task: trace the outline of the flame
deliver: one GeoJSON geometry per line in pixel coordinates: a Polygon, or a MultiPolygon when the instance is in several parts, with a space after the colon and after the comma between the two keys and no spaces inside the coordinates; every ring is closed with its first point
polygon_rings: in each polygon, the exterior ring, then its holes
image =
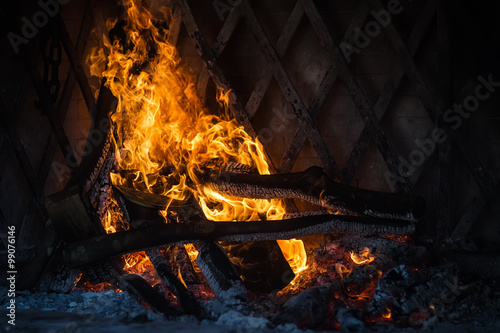
{"type": "Polygon", "coordinates": [[[356,264],[359,265],[363,265],[372,262],[376,257],[376,256],[370,253],[370,249],[366,247],[358,253],[350,252],[350,256],[352,261],[356,264]]]}
{"type": "Polygon", "coordinates": [[[382,317],[386,319],[390,319],[392,318],[392,314],[390,309],[388,308],[386,308],[386,310],[382,315],[382,317]]]}
{"type": "MultiPolygon", "coordinates": [[[[235,162],[255,167],[260,174],[269,174],[269,168],[264,156],[262,144],[248,135],[228,114],[229,92],[219,89],[217,99],[224,109],[220,116],[209,114],[196,94],[195,75],[188,69],[180,65],[181,61],[174,46],[168,43],[168,22],[172,18],[168,9],[154,11],[163,14],[162,20],[158,20],[139,1],[123,0],[123,6],[127,12],[124,27],[127,37],[127,41],[102,39],[108,51],[106,69],[102,68],[107,59],[102,51],[94,49],[88,58],[93,74],[102,74],[107,86],[118,99],[117,109],[111,114],[114,132],[112,138],[119,169],[137,172],[134,179],[128,179],[117,173],[112,175],[113,183],[123,185],[131,183],[135,189],[167,196],[171,202],[175,200],[183,201],[193,197],[199,204],[207,218],[215,221],[230,220],[243,221],[264,218],[270,220],[281,219],[285,212],[284,203],[279,200],[266,200],[244,199],[222,195],[201,182],[200,176],[205,170],[216,169],[227,162],[235,162]]],[[[301,240],[279,241],[283,252],[296,273],[306,268],[306,256],[304,246],[301,240]]],[[[108,21],[107,25],[108,31],[117,21],[108,21]]],[[[108,228],[112,232],[110,222],[108,228]]],[[[105,222],[111,221],[110,216],[105,222]]]]}
{"type": "Polygon", "coordinates": [[[346,267],[346,266],[340,263],[335,263],[335,269],[337,273],[341,278],[341,279],[345,279],[352,271],[353,270],[346,267]]]}
{"type": "Polygon", "coordinates": [[[117,232],[113,222],[113,218],[112,214],[110,210],[109,209],[106,213],[105,217],[102,219],[105,221],[102,221],[106,232],[108,234],[117,232]]]}

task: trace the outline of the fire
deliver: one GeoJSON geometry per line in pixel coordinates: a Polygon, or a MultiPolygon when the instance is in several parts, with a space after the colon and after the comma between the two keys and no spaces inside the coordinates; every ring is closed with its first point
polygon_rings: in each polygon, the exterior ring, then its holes
{"type": "Polygon", "coordinates": [[[386,319],[390,319],[392,318],[392,314],[390,309],[388,308],[387,307],[385,313],[382,314],[382,317],[386,319]]]}
{"type": "MultiPolygon", "coordinates": [[[[196,94],[195,75],[183,66],[174,46],[168,43],[168,29],[166,23],[172,18],[168,9],[154,11],[163,15],[161,21],[138,1],[124,0],[123,7],[127,10],[124,28],[128,40],[103,40],[108,54],[94,49],[89,58],[92,74],[100,69],[107,86],[118,99],[117,109],[111,114],[114,133],[112,137],[117,161],[120,170],[134,171],[136,176],[133,180],[124,178],[119,173],[111,175],[113,183],[123,185],[131,182],[135,189],[163,195],[169,198],[171,202],[175,200],[183,201],[193,198],[197,201],[208,219],[216,221],[232,221],[257,220],[263,217],[269,220],[281,219],[286,212],[282,200],[256,200],[224,196],[201,183],[199,175],[207,170],[220,168],[224,163],[234,162],[252,166],[261,174],[269,174],[269,168],[264,156],[262,144],[245,132],[244,128],[228,116],[229,91],[219,90],[217,98],[223,107],[219,115],[210,115],[196,94]]],[[[306,268],[306,253],[301,240],[279,241],[285,256],[296,273],[306,268]]],[[[113,233],[112,216],[105,218],[106,230],[113,233]]],[[[108,30],[115,22],[108,22],[108,30]]]]}
{"type": "Polygon", "coordinates": [[[358,253],[350,252],[350,256],[352,261],[356,264],[359,265],[363,265],[371,262],[376,258],[375,255],[371,254],[369,248],[366,247],[358,253]]]}

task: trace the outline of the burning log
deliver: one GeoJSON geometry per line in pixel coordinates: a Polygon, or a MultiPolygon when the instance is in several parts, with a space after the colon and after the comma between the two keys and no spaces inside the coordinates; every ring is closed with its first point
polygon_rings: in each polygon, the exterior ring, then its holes
{"type": "Polygon", "coordinates": [[[295,275],[286,259],[276,241],[260,241],[256,242],[235,244],[234,243],[226,244],[222,244],[227,251],[230,258],[238,273],[242,278],[244,284],[248,290],[266,293],[282,289],[286,286],[294,279],[295,275]]]}
{"type": "Polygon", "coordinates": [[[410,221],[416,220],[422,216],[425,208],[425,202],[423,198],[407,195],[386,193],[366,190],[351,187],[334,181],[328,177],[320,167],[312,167],[302,172],[286,174],[261,175],[221,173],[204,175],[204,181],[217,191],[223,194],[244,198],[268,199],[279,198],[296,198],[305,200],[343,214],[357,214],[375,217],[395,219],[410,221]]]}
{"type": "Polygon", "coordinates": [[[134,274],[124,274],[119,280],[119,285],[120,289],[127,291],[140,302],[145,302],[155,311],[163,314],[168,317],[175,317],[182,314],[179,309],[170,303],[141,277],[134,274]]]}
{"type": "MultiPolygon", "coordinates": [[[[63,264],[60,264],[60,259],[55,266],[57,267],[50,267],[55,265],[50,265],[47,268],[47,272],[43,275],[38,284],[37,291],[53,292],[66,293],[70,291],[75,287],[79,280],[82,274],[81,270],[77,268],[71,268],[63,264]]],[[[60,255],[56,255],[56,258],[61,256],[60,255]]]]}
{"type": "Polygon", "coordinates": [[[171,246],[165,251],[164,255],[169,256],[170,260],[171,267],[173,267],[174,271],[179,271],[182,278],[186,285],[199,284],[198,278],[188,254],[184,246],[171,246]]]}
{"type": "Polygon", "coordinates": [[[331,215],[322,215],[277,221],[235,222],[217,222],[201,219],[190,224],[183,223],[154,225],[149,227],[97,236],[92,238],[67,244],[64,250],[64,260],[70,266],[81,266],[106,259],[113,256],[176,243],[197,243],[203,240],[232,241],[250,241],[300,238],[305,236],[330,233],[343,234],[374,235],[401,235],[408,234],[414,231],[414,224],[408,222],[351,216],[331,215]]]}
{"type": "Polygon", "coordinates": [[[213,242],[204,242],[198,250],[199,252],[197,259],[197,263],[204,275],[210,287],[217,298],[227,305],[242,303],[247,301],[247,291],[242,282],[234,267],[224,251],[219,245],[213,242]]]}
{"type": "Polygon", "coordinates": [[[317,328],[324,324],[330,309],[330,304],[333,298],[332,285],[330,285],[308,289],[293,297],[283,304],[283,310],[272,319],[272,323],[277,326],[278,325],[288,323],[294,323],[301,329],[312,329],[317,328]]]}
{"type": "Polygon", "coordinates": [[[158,249],[147,250],[146,252],[155,269],[164,285],[171,289],[176,296],[185,312],[193,315],[200,320],[204,319],[208,317],[206,312],[193,295],[173,273],[169,264],[158,249]]]}
{"type": "MultiPolygon", "coordinates": [[[[408,221],[414,221],[422,216],[425,208],[425,202],[422,198],[408,195],[387,193],[365,190],[348,186],[334,181],[327,176],[320,167],[312,167],[302,172],[285,174],[263,175],[257,175],[245,173],[214,172],[206,171],[200,175],[200,179],[207,185],[219,193],[242,198],[265,199],[290,199],[295,198],[308,201],[326,208],[334,212],[349,215],[359,215],[408,221]]],[[[168,204],[170,199],[164,196],[150,193],[145,193],[123,185],[114,185],[118,190],[123,193],[128,200],[146,207],[162,209],[168,204]]]]}

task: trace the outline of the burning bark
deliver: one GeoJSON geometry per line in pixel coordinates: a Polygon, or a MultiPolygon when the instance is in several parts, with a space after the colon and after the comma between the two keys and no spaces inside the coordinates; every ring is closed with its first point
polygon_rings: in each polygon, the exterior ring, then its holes
{"type": "Polygon", "coordinates": [[[148,283],[148,282],[138,275],[134,274],[125,274],[120,278],[119,283],[120,289],[128,291],[132,295],[140,302],[144,302],[148,305],[155,311],[163,314],[168,317],[177,317],[183,313],[178,308],[171,304],[148,283]]]}
{"type": "Polygon", "coordinates": [[[172,271],[170,266],[159,250],[155,249],[146,251],[147,254],[164,285],[172,290],[177,297],[182,307],[187,314],[191,314],[195,316],[200,320],[207,318],[207,314],[196,298],[194,296],[191,291],[190,292],[172,271]]]}
{"type": "Polygon", "coordinates": [[[407,195],[378,192],[359,189],[344,185],[329,178],[324,172],[322,168],[312,167],[302,172],[287,174],[265,175],[236,174],[232,173],[212,174],[204,179],[210,187],[223,194],[242,198],[273,199],[295,198],[305,200],[344,215],[356,214],[375,217],[414,221],[422,216],[425,208],[425,201],[421,198],[407,195]]]}
{"type": "Polygon", "coordinates": [[[288,239],[314,235],[321,235],[331,233],[337,234],[386,235],[405,235],[414,232],[414,224],[400,221],[337,215],[320,215],[279,221],[235,222],[217,222],[201,219],[190,224],[161,224],[139,229],[98,236],[86,240],[68,243],[64,251],[65,262],[71,266],[80,266],[106,259],[120,254],[134,252],[160,246],[165,246],[180,243],[197,243],[204,240],[233,241],[246,241],[288,239]]]}
{"type": "Polygon", "coordinates": [[[230,305],[238,304],[247,301],[247,291],[227,255],[219,245],[213,242],[204,242],[200,247],[197,262],[214,294],[225,304],[230,305]]]}

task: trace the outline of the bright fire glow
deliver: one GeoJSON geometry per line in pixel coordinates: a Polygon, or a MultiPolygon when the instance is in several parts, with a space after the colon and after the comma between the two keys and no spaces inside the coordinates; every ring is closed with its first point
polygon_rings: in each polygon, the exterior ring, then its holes
{"type": "Polygon", "coordinates": [[[369,248],[366,247],[358,253],[352,252],[350,252],[350,255],[351,259],[355,264],[362,265],[366,264],[371,262],[376,258],[375,255],[371,254],[369,248]]]}
{"type": "MultiPolygon", "coordinates": [[[[225,163],[234,162],[252,166],[261,174],[269,174],[269,168],[264,156],[262,144],[248,135],[243,128],[227,115],[227,107],[230,97],[229,92],[220,90],[217,99],[221,105],[220,116],[210,114],[198,98],[195,87],[195,75],[188,69],[180,65],[180,59],[174,46],[168,43],[168,31],[166,23],[171,19],[170,11],[164,8],[155,10],[155,15],[134,0],[124,0],[123,6],[126,10],[125,28],[127,41],[103,40],[108,51],[107,67],[103,70],[102,66],[106,63],[104,52],[95,49],[89,58],[92,73],[101,73],[106,80],[106,84],[118,101],[117,109],[111,115],[114,132],[113,141],[118,165],[121,170],[135,171],[135,179],[126,179],[118,174],[112,175],[113,183],[123,185],[131,183],[136,189],[166,196],[171,200],[186,200],[192,197],[198,202],[207,218],[216,221],[232,221],[257,220],[264,215],[269,220],[281,219],[286,212],[282,200],[267,200],[245,199],[223,195],[202,184],[199,178],[200,173],[208,168],[216,170],[225,163]]],[[[306,253],[301,240],[279,241],[282,251],[296,273],[306,268],[306,253]]],[[[105,218],[108,232],[113,232],[111,215],[105,218]]],[[[108,22],[108,31],[117,20],[108,22]]]]}

